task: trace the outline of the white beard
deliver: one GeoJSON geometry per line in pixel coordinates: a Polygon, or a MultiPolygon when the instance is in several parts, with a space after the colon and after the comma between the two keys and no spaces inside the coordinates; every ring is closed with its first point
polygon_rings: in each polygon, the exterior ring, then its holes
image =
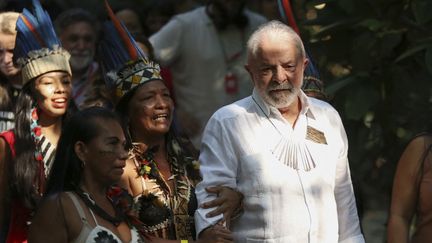
{"type": "Polygon", "coordinates": [[[93,56],[91,55],[79,56],[75,55],[71,55],[70,60],[70,65],[72,70],[75,71],[80,71],[86,69],[93,61],[93,56]]]}
{"type": "Polygon", "coordinates": [[[273,87],[268,87],[267,90],[263,91],[264,90],[259,90],[259,92],[264,101],[271,106],[272,106],[278,109],[283,108],[285,108],[292,104],[298,96],[300,92],[300,88],[295,87],[290,84],[284,84],[279,86],[273,87]],[[281,92],[276,95],[270,95],[270,91],[278,88],[286,89],[290,89],[283,92],[281,92]]]}

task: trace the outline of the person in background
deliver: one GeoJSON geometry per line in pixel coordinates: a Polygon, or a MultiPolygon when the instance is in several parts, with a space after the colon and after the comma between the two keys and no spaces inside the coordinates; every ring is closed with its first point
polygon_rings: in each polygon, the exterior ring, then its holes
{"type": "Polygon", "coordinates": [[[13,63],[13,51],[15,46],[16,30],[16,22],[20,13],[14,12],[4,12],[0,14],[0,132],[13,128],[14,124],[14,117],[13,108],[19,92],[22,87],[22,82],[20,74],[20,68],[13,63]]]}
{"type": "Polygon", "coordinates": [[[33,0],[33,12],[24,9],[17,22],[17,34],[13,56],[14,62],[20,65],[23,87],[17,98],[14,112],[16,121],[14,129],[0,133],[0,229],[8,228],[8,233],[6,237],[6,242],[26,242],[28,228],[31,223],[33,213],[41,197],[45,192],[45,181],[50,172],[55,153],[56,147],[62,128],[63,122],[66,117],[72,93],[71,72],[69,61],[70,54],[62,48],[60,42],[55,34],[50,18],[37,0],[33,0]],[[6,212],[10,212],[10,221],[6,216],[6,212]]]}
{"type": "MultiPolygon", "coordinates": [[[[107,70],[106,79],[108,86],[112,88],[117,111],[124,120],[124,125],[127,129],[127,136],[130,147],[130,158],[126,161],[126,165],[122,180],[122,186],[127,189],[134,198],[134,207],[137,220],[136,228],[151,242],[167,242],[192,241],[195,235],[193,215],[198,206],[195,199],[194,186],[200,178],[198,168],[197,153],[186,137],[180,135],[174,122],[174,104],[169,92],[160,75],[160,66],[146,57],[133,38],[112,13],[107,3],[107,8],[111,21],[104,25],[104,35],[100,45],[101,58],[104,70],[107,70]]],[[[219,193],[219,203],[214,203],[221,207],[222,212],[233,211],[240,205],[241,195],[234,191],[227,188],[213,188],[214,193],[219,193]]],[[[230,239],[229,232],[220,226],[219,231],[202,240],[202,242],[213,242],[219,237],[230,239]]]]}
{"type": "Polygon", "coordinates": [[[143,29],[143,27],[138,12],[135,11],[133,7],[125,6],[125,7],[117,9],[115,13],[117,17],[126,27],[130,32],[133,36],[134,35],[144,34],[143,29]]]}
{"type": "Polygon", "coordinates": [[[95,60],[96,45],[100,35],[100,24],[99,20],[86,10],[78,8],[69,9],[59,14],[54,23],[56,31],[65,49],[70,52],[71,56],[70,63],[73,74],[73,100],[78,109],[82,109],[94,105],[110,107],[110,103],[106,94],[103,79],[99,65],[95,60]]]}
{"type": "Polygon", "coordinates": [[[177,14],[183,13],[191,10],[203,5],[204,4],[197,0],[171,0],[174,7],[174,12],[177,14]]]}
{"type": "MultiPolygon", "coordinates": [[[[205,130],[199,159],[201,163],[200,169],[203,179],[196,187],[198,204],[215,198],[204,189],[214,185],[221,185],[236,189],[244,195],[243,213],[235,220],[231,221],[229,229],[233,232],[235,242],[273,242],[277,243],[292,242],[343,242],[364,243],[364,238],[361,232],[348,162],[348,142],[342,122],[336,110],[326,102],[307,96],[302,90],[303,74],[308,62],[303,44],[299,36],[288,26],[278,21],[271,21],[259,27],[252,35],[247,44],[248,57],[246,66],[254,85],[252,95],[218,110],[210,119],[205,130]]],[[[197,234],[205,236],[207,231],[219,222],[218,217],[206,218],[209,209],[199,208],[195,214],[197,234]]]]}
{"type": "Polygon", "coordinates": [[[144,34],[148,37],[157,32],[176,14],[176,5],[186,1],[161,0],[150,0],[145,3],[143,10],[143,20],[144,34]]]}
{"type": "Polygon", "coordinates": [[[47,186],[47,192],[34,217],[29,232],[29,242],[39,243],[88,242],[143,242],[136,229],[132,228],[128,225],[127,213],[129,208],[127,192],[123,193],[119,188],[112,186],[118,183],[122,175],[126,160],[128,156],[125,136],[119,119],[114,112],[100,107],[91,107],[75,113],[65,125],[64,130],[60,138],[56,156],[47,186]],[[126,201],[126,205],[121,203],[126,201]]]}
{"type": "Polygon", "coordinates": [[[391,203],[387,227],[387,242],[392,243],[406,243],[411,242],[413,243],[432,242],[432,160],[432,133],[424,133],[413,138],[408,144],[404,150],[399,160],[394,178],[391,203]],[[415,216],[415,224],[412,223],[415,216]]]}
{"type": "Polygon", "coordinates": [[[282,21],[278,7],[278,0],[253,0],[255,1],[251,1],[251,2],[255,10],[260,13],[264,16],[269,20],[278,20],[282,21]]]}
{"type": "Polygon", "coordinates": [[[210,0],[206,6],[200,7],[185,13],[175,16],[156,33],[149,38],[154,48],[156,60],[163,66],[169,68],[172,73],[173,81],[173,87],[179,121],[194,144],[198,149],[200,144],[202,131],[211,114],[219,108],[248,95],[252,89],[252,85],[243,66],[246,59],[245,43],[248,37],[262,23],[266,22],[265,18],[245,8],[246,0],[231,1],[219,0],[210,0]]]}

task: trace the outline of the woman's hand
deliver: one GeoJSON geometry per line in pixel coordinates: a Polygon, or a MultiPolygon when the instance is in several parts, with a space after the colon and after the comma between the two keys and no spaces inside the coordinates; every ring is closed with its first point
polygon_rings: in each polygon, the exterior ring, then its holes
{"type": "Polygon", "coordinates": [[[229,243],[234,242],[233,239],[232,233],[225,227],[221,225],[217,224],[217,225],[212,226],[204,230],[200,233],[199,238],[196,242],[199,243],[229,243]]]}
{"type": "Polygon", "coordinates": [[[228,187],[222,186],[216,186],[214,187],[210,187],[206,188],[207,192],[216,194],[217,198],[211,201],[203,203],[201,206],[203,208],[210,208],[217,207],[217,208],[208,213],[205,217],[213,217],[223,213],[223,218],[222,222],[226,222],[226,226],[229,228],[230,219],[241,211],[242,207],[243,194],[235,190],[228,187]]]}

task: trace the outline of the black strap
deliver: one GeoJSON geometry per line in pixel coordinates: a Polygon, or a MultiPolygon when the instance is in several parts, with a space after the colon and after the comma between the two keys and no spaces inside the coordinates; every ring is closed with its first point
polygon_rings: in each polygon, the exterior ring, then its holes
{"type": "MultiPolygon", "coordinates": [[[[81,198],[88,207],[99,216],[105,220],[111,223],[116,227],[124,220],[124,216],[120,208],[116,207],[112,205],[115,211],[115,217],[114,217],[109,214],[103,209],[96,204],[96,203],[87,192],[84,192],[79,186],[75,191],[77,195],[81,198]]],[[[108,197],[108,199],[112,204],[112,202],[108,197]]]]}

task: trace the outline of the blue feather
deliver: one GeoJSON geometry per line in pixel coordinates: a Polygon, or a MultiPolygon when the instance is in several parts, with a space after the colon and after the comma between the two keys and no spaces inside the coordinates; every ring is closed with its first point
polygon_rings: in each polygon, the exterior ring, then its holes
{"type": "Polygon", "coordinates": [[[277,3],[278,3],[278,7],[279,13],[284,23],[287,23],[288,21],[286,16],[284,10],[282,2],[282,0],[278,0],[277,3]]]}
{"type": "MultiPolygon", "coordinates": [[[[111,22],[105,22],[104,25],[104,35],[99,45],[99,52],[102,60],[103,66],[105,70],[117,70],[128,62],[133,61],[128,52],[127,48],[119,36],[118,31],[115,27],[111,22]]],[[[137,51],[140,58],[147,58],[132,36],[123,24],[121,25],[126,31],[130,39],[132,44],[137,51]]]]}
{"type": "Polygon", "coordinates": [[[40,31],[41,36],[43,36],[45,40],[45,47],[51,47],[55,45],[61,45],[61,44],[54,31],[53,25],[50,17],[46,10],[43,9],[39,1],[37,0],[33,0],[34,10],[35,15],[37,20],[38,20],[39,26],[38,30],[40,31]]]}
{"type": "Polygon", "coordinates": [[[306,57],[308,58],[309,62],[306,68],[304,73],[308,76],[312,76],[318,79],[320,79],[320,75],[313,58],[312,57],[308,51],[306,51],[306,57]]]}
{"type": "Polygon", "coordinates": [[[47,48],[52,49],[54,45],[61,45],[61,44],[55,33],[50,17],[46,11],[42,7],[38,0],[33,0],[33,13],[26,9],[24,9],[17,21],[17,34],[15,46],[14,51],[14,59],[15,61],[21,58],[26,58],[28,53],[31,51],[38,50],[43,48],[47,48]]]}

